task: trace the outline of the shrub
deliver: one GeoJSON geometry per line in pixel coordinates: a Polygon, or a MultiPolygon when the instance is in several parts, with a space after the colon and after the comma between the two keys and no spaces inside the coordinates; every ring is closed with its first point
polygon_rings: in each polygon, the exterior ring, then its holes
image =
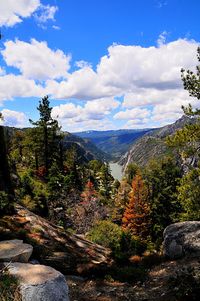
{"type": "Polygon", "coordinates": [[[117,225],[107,220],[103,220],[105,221],[99,221],[90,231],[87,236],[88,238],[94,242],[104,246],[104,247],[108,247],[112,249],[112,250],[116,250],[120,248],[120,242],[122,234],[122,229],[117,225]]]}
{"type": "Polygon", "coordinates": [[[113,256],[116,261],[120,262],[124,262],[128,261],[129,257],[133,255],[140,255],[145,251],[146,247],[146,245],[138,239],[135,238],[133,239],[128,231],[124,232],[121,227],[107,220],[103,220],[105,221],[99,221],[90,231],[87,236],[90,240],[94,242],[104,246],[105,247],[109,247],[112,251],[113,256]]]}
{"type": "Polygon", "coordinates": [[[9,198],[7,193],[3,191],[0,191],[0,212],[4,212],[7,207],[9,207],[9,198]]]}
{"type": "Polygon", "coordinates": [[[21,295],[20,297],[19,287],[17,279],[5,272],[1,272],[0,270],[0,300],[3,301],[21,301],[21,295]]]}

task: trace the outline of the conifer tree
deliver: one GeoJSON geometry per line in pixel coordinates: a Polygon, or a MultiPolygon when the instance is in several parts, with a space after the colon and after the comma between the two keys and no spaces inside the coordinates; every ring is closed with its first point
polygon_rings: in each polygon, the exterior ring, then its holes
{"type": "Polygon", "coordinates": [[[59,157],[62,156],[64,152],[61,152],[62,136],[60,133],[60,128],[57,121],[51,117],[51,113],[52,109],[50,106],[49,97],[45,95],[39,103],[38,110],[40,114],[40,119],[35,122],[31,120],[30,121],[35,127],[31,132],[33,135],[32,144],[32,149],[34,149],[35,155],[36,167],[44,165],[45,166],[46,174],[48,174],[49,168],[53,161],[56,161],[60,165],[62,165],[63,159],[59,157]]]}
{"type": "Polygon", "coordinates": [[[122,227],[126,230],[127,230],[134,236],[140,237],[142,239],[147,239],[147,237],[149,233],[149,214],[150,210],[148,200],[148,190],[140,174],[136,174],[132,182],[132,189],[129,195],[129,201],[127,205],[123,216],[122,223],[122,227]]]}

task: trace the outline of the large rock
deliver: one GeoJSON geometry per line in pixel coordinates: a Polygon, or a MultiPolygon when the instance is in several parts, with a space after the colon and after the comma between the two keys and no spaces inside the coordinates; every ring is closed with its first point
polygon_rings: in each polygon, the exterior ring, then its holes
{"type": "Polygon", "coordinates": [[[77,235],[73,235],[61,228],[51,223],[47,220],[34,214],[21,206],[16,205],[15,212],[12,216],[6,216],[0,219],[0,235],[7,237],[14,235],[15,238],[22,238],[23,236],[24,241],[29,242],[34,246],[33,257],[43,264],[51,266],[57,270],[61,271],[64,274],[89,274],[101,271],[105,271],[112,263],[111,254],[111,250],[91,242],[77,235]]]}
{"type": "Polygon", "coordinates": [[[65,278],[61,273],[50,267],[42,265],[36,265],[20,263],[13,263],[8,266],[9,275],[10,274],[14,276],[19,280],[20,293],[23,301],[69,301],[68,294],[68,287],[65,278]]]}
{"type": "Polygon", "coordinates": [[[0,241],[0,261],[3,262],[7,261],[8,262],[12,261],[13,262],[20,262],[24,263],[28,262],[29,259],[33,251],[33,249],[32,245],[23,243],[23,241],[21,240],[16,239],[12,240],[0,241]]]}
{"type": "Polygon", "coordinates": [[[200,255],[200,221],[188,221],[186,222],[182,222],[173,224],[167,227],[164,231],[164,237],[163,248],[164,254],[168,257],[173,259],[185,256],[191,256],[195,257],[200,255]]]}

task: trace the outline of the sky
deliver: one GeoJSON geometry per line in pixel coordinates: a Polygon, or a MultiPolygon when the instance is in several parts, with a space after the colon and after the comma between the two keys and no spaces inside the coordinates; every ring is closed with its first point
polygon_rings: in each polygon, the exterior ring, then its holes
{"type": "Polygon", "coordinates": [[[181,68],[194,70],[197,63],[197,48],[200,44],[199,16],[200,6],[200,0],[16,0],[0,0],[0,25],[2,37],[0,41],[0,110],[4,117],[4,125],[19,127],[25,127],[30,126],[29,119],[39,120],[38,104],[43,96],[48,95],[52,109],[52,117],[58,120],[63,129],[72,132],[88,130],[129,129],[160,127],[173,122],[183,115],[181,106],[190,103],[195,107],[199,105],[196,99],[189,97],[188,92],[183,89],[180,72],[181,68]]]}

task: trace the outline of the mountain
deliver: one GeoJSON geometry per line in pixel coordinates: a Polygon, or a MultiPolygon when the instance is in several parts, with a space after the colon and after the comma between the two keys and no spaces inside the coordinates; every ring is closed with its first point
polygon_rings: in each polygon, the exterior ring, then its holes
{"type": "MultiPolygon", "coordinates": [[[[90,161],[95,159],[103,161],[107,161],[111,160],[110,156],[102,151],[102,150],[97,148],[95,144],[93,143],[88,139],[84,139],[72,134],[68,132],[63,132],[64,136],[64,148],[67,149],[74,147],[77,153],[78,157],[78,161],[81,165],[81,163],[90,161]]],[[[9,127],[4,127],[7,134],[11,137],[14,133],[16,131],[25,131],[29,128],[17,129],[19,128],[9,127]]]]}
{"type": "Polygon", "coordinates": [[[111,159],[109,155],[103,152],[101,149],[97,148],[97,146],[88,139],[84,139],[68,132],[64,132],[64,148],[68,148],[75,147],[76,151],[78,155],[78,159],[79,163],[86,162],[90,161],[95,159],[103,161],[108,161],[111,159]]]}
{"type": "Polygon", "coordinates": [[[157,158],[172,152],[172,150],[167,146],[165,142],[165,138],[170,135],[174,134],[177,130],[182,128],[192,120],[184,115],[178,120],[174,123],[152,131],[150,131],[134,142],[128,152],[119,159],[119,164],[123,166],[123,170],[125,170],[129,163],[134,162],[141,166],[145,166],[150,159],[157,158]]]}
{"type": "Polygon", "coordinates": [[[108,154],[113,158],[111,159],[116,159],[120,158],[123,153],[127,152],[129,148],[135,140],[139,138],[150,131],[152,131],[152,129],[138,129],[134,130],[134,129],[129,130],[121,129],[123,130],[119,130],[97,131],[89,131],[79,132],[73,133],[76,135],[80,137],[85,139],[89,139],[92,142],[100,149],[104,152],[108,154]]]}

